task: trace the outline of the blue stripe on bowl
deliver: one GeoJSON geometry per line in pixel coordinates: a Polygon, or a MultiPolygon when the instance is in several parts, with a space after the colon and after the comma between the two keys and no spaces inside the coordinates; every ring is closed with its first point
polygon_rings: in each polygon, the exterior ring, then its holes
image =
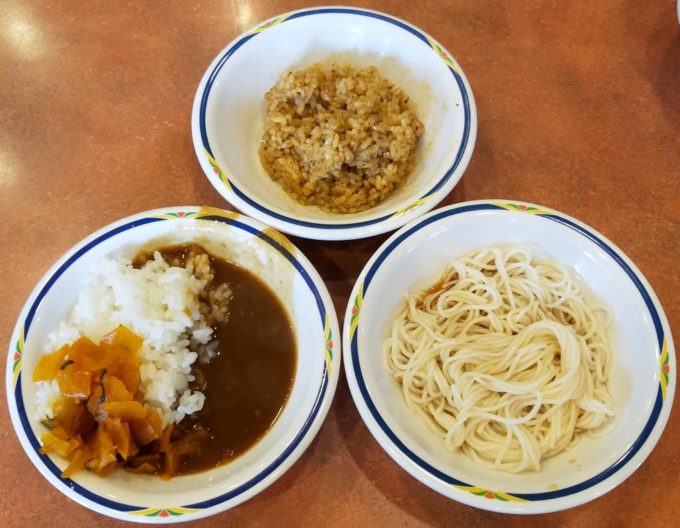
{"type": "MultiPolygon", "coordinates": [[[[63,484],[84,498],[101,506],[120,512],[128,512],[145,509],[150,505],[139,506],[122,503],[105,498],[90,491],[71,479],[61,477],[61,470],[48,456],[40,453],[41,446],[30,425],[23,400],[22,385],[23,373],[20,371],[14,391],[17,410],[24,432],[32,447],[46,468],[63,484]]],[[[201,509],[212,507],[241,495],[274,473],[299,445],[310,429],[323,403],[328,383],[328,371],[324,360],[321,381],[312,410],[298,433],[280,455],[268,466],[249,481],[225,494],[197,503],[184,506],[188,508],[201,509]]],[[[82,256],[101,243],[123,232],[151,223],[168,220],[160,217],[149,217],[134,220],[108,231],[80,248],[61,265],[47,281],[36,297],[27,314],[24,324],[24,341],[26,344],[29,330],[37,309],[44,297],[62,274],[82,256]]],[[[313,294],[319,311],[321,326],[325,324],[326,311],[319,291],[308,273],[294,255],[273,238],[258,229],[238,220],[215,215],[202,217],[200,219],[221,222],[255,235],[271,246],[288,260],[303,279],[313,294]]]]}
{"type": "MultiPolygon", "coordinates": [[[[645,443],[657,422],[663,406],[662,390],[659,386],[653,408],[647,421],[640,435],[626,452],[609,467],[597,475],[581,483],[560,490],[538,493],[518,493],[502,490],[507,494],[529,501],[540,501],[560,498],[583,491],[607,479],[626,465],[645,443]]],[[[389,427],[382,418],[370,396],[362,372],[358,353],[358,339],[360,319],[351,341],[351,356],[360,392],[374,420],[394,445],[409,459],[421,469],[448,484],[462,486],[476,486],[459,480],[439,470],[426,462],[407,447],[389,427]]],[[[648,310],[654,326],[659,346],[658,350],[661,355],[664,336],[661,319],[655,305],[648,292],[635,272],[615,250],[589,230],[557,214],[544,214],[536,216],[559,223],[577,232],[591,241],[608,254],[623,270],[638,290],[648,310]]],[[[377,271],[386,258],[406,239],[425,227],[448,217],[472,211],[487,210],[497,210],[512,213],[501,207],[490,203],[477,203],[445,210],[427,217],[395,238],[378,256],[364,277],[363,296],[366,300],[368,288],[377,271]]]]}
{"type": "MultiPolygon", "coordinates": [[[[370,220],[337,224],[330,224],[300,220],[273,211],[263,206],[251,198],[236,186],[230,178],[229,183],[235,195],[251,206],[269,216],[288,223],[305,227],[331,230],[363,227],[380,223],[392,217],[395,212],[370,220]]],[[[447,65],[448,69],[456,81],[462,97],[464,112],[464,128],[460,146],[453,163],[435,185],[418,199],[427,198],[436,192],[448,181],[459,165],[462,159],[469,140],[471,122],[470,103],[468,94],[461,76],[454,70],[447,65]]],[[[218,61],[208,78],[201,99],[199,114],[199,127],[203,146],[210,154],[216,160],[209,141],[205,123],[207,103],[212,88],[217,76],[224,65],[235,52],[249,40],[255,37],[260,33],[253,33],[243,37],[231,46],[218,61]]],[[[369,17],[394,25],[409,32],[431,48],[427,38],[424,34],[401,21],[380,13],[349,8],[321,8],[294,12],[280,23],[313,15],[332,14],[346,14],[369,17]]]]}

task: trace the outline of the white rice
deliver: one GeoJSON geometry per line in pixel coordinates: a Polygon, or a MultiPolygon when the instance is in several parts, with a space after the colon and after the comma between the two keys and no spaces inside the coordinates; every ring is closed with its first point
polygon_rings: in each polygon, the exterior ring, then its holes
{"type": "MultiPolygon", "coordinates": [[[[124,325],[144,339],[140,355],[140,389],[145,403],[156,408],[160,412],[164,425],[179,421],[203,407],[205,396],[200,391],[191,391],[188,386],[193,379],[190,366],[197,360],[197,353],[190,349],[210,342],[213,332],[200,313],[197,295],[205,285],[206,281],[198,279],[184,268],[172,267],[156,252],[153,260],[149,260],[141,269],[135,269],[129,259],[104,259],[90,272],[86,287],[80,294],[68,320],[61,323],[54,333],[49,334],[45,352],[52,352],[82,336],[88,337],[96,342],[119,325],[124,325]]],[[[58,397],[59,386],[54,382],[39,382],[36,399],[40,418],[53,418],[52,406],[58,397]]]]}

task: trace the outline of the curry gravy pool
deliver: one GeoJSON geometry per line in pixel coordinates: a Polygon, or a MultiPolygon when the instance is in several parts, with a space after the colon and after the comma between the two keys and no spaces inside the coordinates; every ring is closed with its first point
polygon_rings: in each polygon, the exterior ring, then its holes
{"type": "MultiPolygon", "coordinates": [[[[215,337],[218,341],[217,354],[207,363],[195,362],[191,369],[195,379],[191,384],[192,390],[200,390],[206,397],[202,410],[187,416],[174,428],[173,439],[201,431],[200,449],[181,460],[176,474],[188,474],[206,470],[238,457],[260,440],[270,428],[285,406],[292,388],[297,362],[296,344],[291,322],[284,307],[271,289],[251,272],[208,253],[215,277],[208,286],[228,283],[232,295],[228,305],[228,317],[225,323],[214,322],[215,337]]],[[[183,266],[190,252],[207,253],[204,249],[194,244],[156,248],[169,264],[183,266]]],[[[134,260],[136,265],[140,265],[153,256],[153,251],[139,254],[134,260]]]]}

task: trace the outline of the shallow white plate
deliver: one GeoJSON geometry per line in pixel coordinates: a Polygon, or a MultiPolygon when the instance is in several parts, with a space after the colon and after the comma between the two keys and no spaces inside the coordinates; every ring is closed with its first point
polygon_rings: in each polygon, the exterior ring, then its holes
{"type": "Polygon", "coordinates": [[[671,408],[675,384],[675,363],[673,343],[666,318],[652,289],[633,263],[615,246],[595,230],[564,214],[531,204],[496,200],[464,203],[434,211],[399,230],[379,248],[359,276],[347,307],[343,334],[344,362],[351,392],[363,419],[379,443],[397,463],[420,481],[448,497],[473,506],[501,512],[542,513],[571,507],[601,496],[628,477],[651,452],[665,425],[671,408]],[[464,454],[446,452],[440,439],[433,437],[425,424],[408,411],[399,389],[384,367],[380,348],[407,292],[433,285],[451,260],[473,249],[494,244],[531,244],[543,255],[573,268],[598,298],[612,308],[614,319],[610,333],[614,353],[609,385],[617,406],[613,430],[600,439],[583,437],[575,447],[543,462],[541,471],[509,474],[477,465],[464,454]]]}
{"type": "Polygon", "coordinates": [[[477,128],[475,103],[468,82],[459,66],[448,52],[430,36],[408,23],[380,12],[344,7],[320,7],[280,15],[260,24],[232,41],[209,66],[197,90],[192,113],[192,132],[195,149],[204,172],[217,191],[238,209],[284,232],[312,239],[339,240],[366,237],[395,229],[431,209],[448,194],[461,177],[472,155],[477,128]],[[265,116],[264,96],[285,72],[328,61],[342,61],[361,66],[376,65],[384,77],[394,82],[408,94],[426,128],[420,143],[416,168],[401,188],[379,205],[365,212],[345,215],[327,213],[316,207],[299,205],[265,174],[258,156],[265,116]]]}
{"type": "Polygon", "coordinates": [[[123,219],[96,232],[68,251],[46,274],[29,297],[17,322],[10,345],[6,378],[9,412],[18,437],[30,459],[47,480],[71,499],[97,512],[128,521],[147,522],[176,522],[204,517],[235,506],[267,487],[285,472],[304,451],[316,434],[326,416],[337,384],[340,356],[337,318],[326,288],[310,262],[281,234],[237,213],[190,206],[150,211],[123,219]],[[66,318],[84,284],[88,270],[104,257],[113,256],[131,257],[148,241],[160,241],[163,245],[197,241],[210,251],[254,273],[276,292],[289,314],[297,341],[297,367],[294,384],[287,404],[270,431],[252,448],[230,463],[206,472],[164,480],[153,476],[135,475],[118,470],[103,478],[86,471],[80,472],[71,479],[61,478],[64,460],[41,454],[39,438],[46,429],[36,418],[35,389],[31,376],[49,334],[66,318]]]}

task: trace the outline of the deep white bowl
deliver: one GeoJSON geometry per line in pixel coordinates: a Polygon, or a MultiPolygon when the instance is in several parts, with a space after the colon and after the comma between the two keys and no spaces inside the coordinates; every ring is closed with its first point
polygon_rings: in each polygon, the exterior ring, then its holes
{"type": "Polygon", "coordinates": [[[378,249],[358,278],[347,307],[343,334],[344,362],[350,389],[361,415],[377,441],[397,463],[417,479],[446,496],[475,507],[509,513],[543,513],[576,506],[604,494],[629,476],[652,451],[668,419],[675,389],[675,362],[673,342],[666,317],[650,285],[625,254],[594,229],[564,214],[534,205],[503,200],[466,202],[434,211],[399,230],[378,249]],[[428,287],[438,278],[451,260],[473,249],[490,245],[520,243],[535,246],[541,253],[574,269],[597,297],[612,309],[614,319],[609,333],[614,353],[609,385],[616,403],[616,417],[612,431],[599,439],[584,437],[571,449],[543,462],[541,471],[510,474],[477,465],[464,454],[446,452],[440,439],[433,437],[425,424],[408,410],[396,383],[385,369],[381,355],[381,346],[388,333],[390,323],[399,311],[406,292],[428,287]]]}
{"type": "Polygon", "coordinates": [[[280,233],[240,214],[210,208],[178,207],[146,212],[120,220],[96,232],[69,250],[46,274],[29,297],[17,322],[10,345],[6,378],[9,412],[18,437],[30,459],[49,482],[70,498],[97,512],[128,521],[147,522],[176,522],[204,517],[237,505],[267,487],[287,470],[304,451],[316,434],[326,416],[337,384],[340,356],[338,325],[332,302],[322,281],[309,261],[280,233]],[[83,286],[87,270],[106,255],[132,257],[141,245],[162,238],[164,244],[198,241],[207,249],[253,272],[276,292],[291,317],[297,342],[297,370],[288,402],[272,428],[255,446],[230,463],[208,471],[165,481],[153,476],[135,475],[120,470],[102,478],[85,470],[68,480],[59,476],[65,464],[59,458],[40,454],[39,436],[47,429],[36,419],[35,389],[31,376],[49,334],[67,316],[83,286]]]}
{"type": "Polygon", "coordinates": [[[461,177],[470,159],[476,138],[477,120],[473,96],[463,72],[449,53],[423,31],[403,21],[379,12],[343,7],[322,7],[286,13],[262,23],[233,40],[211,63],[199,85],[194,102],[192,117],[193,142],[201,165],[213,186],[226,200],[243,212],[286,233],[313,239],[338,240],[361,238],[395,229],[431,209],[448,194],[461,177]],[[264,95],[285,72],[332,60],[379,67],[382,75],[394,82],[408,94],[426,128],[419,147],[417,166],[404,185],[385,201],[366,212],[343,215],[328,213],[317,207],[300,205],[286,194],[264,171],[258,156],[264,125],[264,95]]]}

